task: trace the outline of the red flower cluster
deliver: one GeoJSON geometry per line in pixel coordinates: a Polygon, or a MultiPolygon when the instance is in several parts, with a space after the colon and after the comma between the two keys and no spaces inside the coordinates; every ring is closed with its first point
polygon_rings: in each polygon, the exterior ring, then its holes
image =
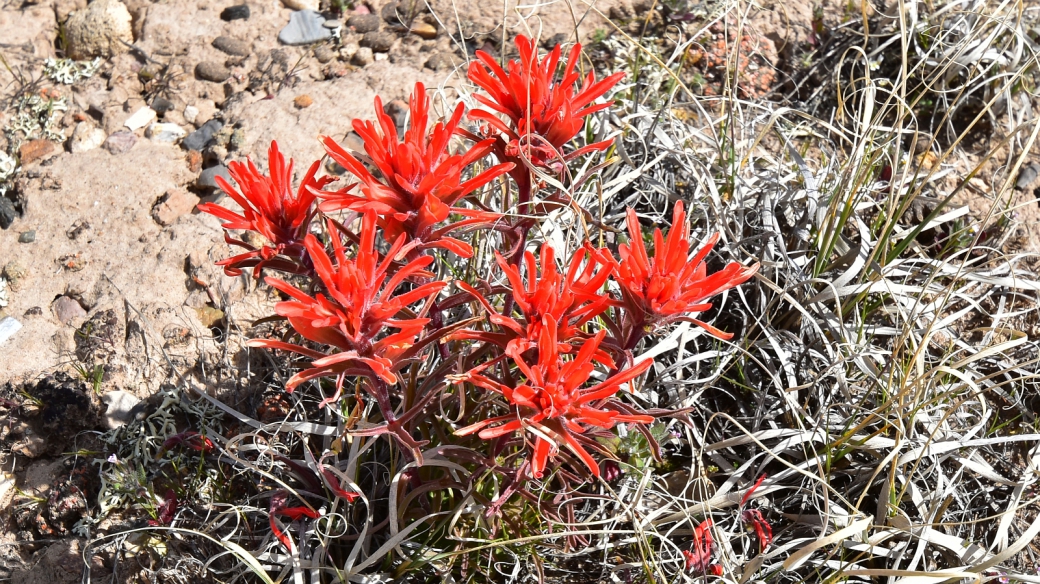
{"type": "Polygon", "coordinates": [[[688,315],[708,310],[713,305],[705,300],[741,284],[751,278],[758,269],[757,264],[746,268],[733,261],[720,271],[709,275],[704,261],[718,239],[718,234],[712,236],[700,251],[690,260],[690,230],[686,220],[682,202],[677,201],[673,211],[672,229],[665,240],[659,228],[654,231],[654,257],[649,257],[642,239],[642,231],[634,211],[629,209],[627,225],[631,244],[619,246],[620,261],[617,275],[626,312],[630,315],[627,321],[628,342],[625,348],[632,348],[645,333],[645,327],[661,325],[679,319],[689,320],[720,339],[727,340],[733,336],[688,315]]]}
{"type": "Polygon", "coordinates": [[[314,216],[316,199],[314,192],[334,181],[334,177],[315,178],[321,161],[313,162],[295,194],[291,189],[293,162],[286,163],[275,142],[271,143],[268,159],[270,176],[262,175],[250,159],[245,163],[234,161],[228,164],[229,173],[241,190],[241,194],[220,176],[216,178],[217,183],[242,209],[241,215],[214,203],[200,204],[198,209],[224,220],[225,240],[228,244],[244,248],[247,252],[218,262],[229,276],[239,276],[244,268],[253,268],[253,276],[259,278],[262,268],[267,267],[290,273],[307,273],[306,254],[301,245],[314,216]],[[269,242],[258,248],[241,240],[231,239],[228,230],[244,230],[256,232],[269,242]]]}
{"type": "Polygon", "coordinates": [[[485,134],[499,133],[495,142],[495,151],[499,159],[515,162],[511,175],[520,187],[522,204],[524,190],[530,188],[530,174],[521,157],[527,158],[534,166],[554,170],[557,175],[565,161],[585,153],[607,149],[612,141],[590,144],[567,154],[563,154],[563,146],[572,140],[583,128],[586,116],[609,107],[613,102],[592,104],[624,77],[624,73],[617,73],[597,82],[591,70],[579,88],[580,74],[576,71],[581,49],[581,44],[575,44],[570,51],[561,76],[556,78],[562,48],[558,45],[540,61],[534,40],[520,34],[515,41],[521,59],[508,62],[507,69],[501,68],[492,56],[483,51],[476,51],[477,60],[470,63],[468,79],[486,91],[487,95],[476,94],[475,99],[495,112],[476,110],[470,113],[470,117],[487,123],[485,134]],[[506,115],[508,123],[499,118],[495,113],[506,115]]]}
{"type": "Polygon", "coordinates": [[[593,359],[606,333],[602,330],[585,343],[571,361],[561,359],[557,334],[559,327],[551,316],[545,315],[539,333],[536,361],[531,362],[519,355],[513,356],[515,363],[526,379],[526,383],[513,386],[497,381],[474,370],[459,378],[503,395],[514,411],[509,414],[484,420],[457,431],[460,436],[479,432],[480,438],[491,439],[518,431],[528,432],[533,440],[532,454],[529,460],[531,477],[541,478],[546,467],[548,459],[559,451],[560,445],[564,445],[584,463],[592,475],[600,476],[600,467],[583,445],[595,447],[595,442],[583,436],[589,426],[608,429],[621,422],[650,423],[655,418],[647,415],[632,415],[593,406],[593,402],[612,399],[622,385],[636,378],[652,365],[652,360],[646,360],[591,387],[584,388],[594,369],[593,359]]]}
{"type": "Polygon", "coordinates": [[[402,141],[398,140],[396,124],[383,110],[380,97],[374,99],[379,126],[367,121],[353,120],[354,129],[364,141],[366,151],[383,178],[376,178],[359,160],[329,137],[322,139],[328,154],[361,180],[362,196],[351,194],[346,190],[321,193],[321,210],[328,212],[343,209],[377,213],[383,234],[388,242],[395,242],[402,234],[419,249],[445,248],[464,258],[472,256],[472,248],[460,240],[446,236],[449,232],[465,227],[493,222],[498,215],[453,207],[463,198],[510,170],[513,165],[509,163],[496,165],[468,180],[462,180],[463,171],[490,152],[493,140],[489,139],[478,142],[462,154],[449,154],[448,147],[452,136],[457,133],[464,111],[461,102],[447,123],[438,123],[428,134],[430,100],[422,83],[417,83],[410,102],[410,126],[402,141]],[[468,216],[470,220],[453,223],[438,229],[438,225],[448,219],[450,213],[468,216]]]}
{"type": "Polygon", "coordinates": [[[684,550],[685,566],[687,571],[717,575],[722,575],[721,566],[711,563],[714,547],[714,541],[710,530],[714,522],[710,519],[706,519],[694,528],[691,550],[684,550]]]}

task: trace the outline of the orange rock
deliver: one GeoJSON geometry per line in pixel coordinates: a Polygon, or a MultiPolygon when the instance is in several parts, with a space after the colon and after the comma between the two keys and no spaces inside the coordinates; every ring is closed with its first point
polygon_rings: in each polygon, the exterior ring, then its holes
{"type": "Polygon", "coordinates": [[[32,163],[42,159],[51,154],[56,149],[54,143],[49,140],[43,139],[36,139],[22,144],[19,150],[19,158],[22,165],[27,166],[32,163]]]}
{"type": "Polygon", "coordinates": [[[296,107],[301,109],[309,107],[313,104],[313,99],[307,94],[297,96],[294,100],[294,103],[296,107]]]}

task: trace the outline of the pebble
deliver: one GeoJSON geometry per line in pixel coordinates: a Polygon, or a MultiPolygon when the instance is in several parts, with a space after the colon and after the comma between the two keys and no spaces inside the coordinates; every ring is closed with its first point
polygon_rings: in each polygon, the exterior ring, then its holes
{"type": "Polygon", "coordinates": [[[4,196],[0,196],[0,228],[5,229],[9,228],[17,216],[17,212],[11,200],[4,196]]]}
{"type": "Polygon", "coordinates": [[[425,67],[435,71],[441,71],[453,67],[453,61],[449,56],[441,52],[437,52],[428,59],[425,64],[425,67]]]}
{"type": "Polygon", "coordinates": [[[18,242],[24,244],[33,243],[36,238],[36,234],[35,230],[28,230],[19,234],[18,242]]]}
{"type": "Polygon", "coordinates": [[[124,126],[128,128],[132,131],[145,127],[156,119],[157,119],[157,115],[156,111],[147,106],[145,106],[139,109],[124,122],[124,126]]]}
{"type": "Polygon", "coordinates": [[[108,136],[101,146],[113,154],[120,154],[129,151],[136,143],[137,139],[136,135],[128,131],[118,131],[108,136]]]}
{"type": "Polygon", "coordinates": [[[202,324],[207,328],[211,328],[215,326],[219,326],[225,316],[224,312],[219,309],[207,305],[196,309],[197,316],[202,324]]]}
{"type": "Polygon", "coordinates": [[[279,32],[278,40],[287,45],[301,45],[310,44],[331,38],[332,32],[323,26],[325,19],[318,12],[311,10],[299,10],[291,14],[289,23],[279,32]]]}
{"type": "Polygon", "coordinates": [[[19,289],[21,280],[28,274],[27,269],[16,261],[12,260],[5,265],[3,269],[3,274],[10,286],[12,290],[16,291],[19,289]]]}
{"type": "Polygon", "coordinates": [[[297,108],[301,109],[309,107],[313,104],[313,99],[307,94],[297,96],[294,100],[294,104],[297,108]]]}
{"type": "Polygon", "coordinates": [[[327,28],[331,30],[335,30],[341,28],[342,25],[340,21],[335,19],[328,19],[323,23],[323,27],[327,28]]]}
{"type": "Polygon", "coordinates": [[[250,8],[246,5],[238,5],[225,8],[220,14],[220,18],[225,21],[230,21],[242,19],[248,19],[250,16],[250,8]]]}
{"type": "Polygon", "coordinates": [[[22,324],[16,319],[10,316],[4,316],[0,321],[0,344],[2,344],[12,337],[16,332],[22,328],[22,324]]]}
{"type": "Polygon", "coordinates": [[[359,47],[350,60],[355,65],[362,67],[369,65],[374,61],[374,57],[372,49],[367,47],[359,47]]]}
{"type": "Polygon", "coordinates": [[[305,10],[318,11],[320,7],[320,0],[282,0],[283,5],[291,10],[300,11],[305,10]]]}
{"type": "Polygon", "coordinates": [[[373,14],[355,14],[346,21],[347,25],[353,28],[357,33],[365,33],[375,31],[379,29],[381,22],[380,16],[373,14]]]}
{"type": "Polygon", "coordinates": [[[374,52],[388,52],[393,44],[395,36],[387,32],[374,31],[365,33],[360,42],[360,46],[370,48],[374,52]]]}
{"type": "Polygon", "coordinates": [[[201,152],[194,150],[189,150],[186,156],[186,160],[188,164],[190,173],[198,173],[201,169],[202,162],[203,160],[201,152]]]}
{"type": "Polygon", "coordinates": [[[175,104],[170,100],[160,97],[156,97],[152,100],[151,107],[158,115],[163,116],[167,113],[175,109],[175,104]]]}
{"type": "Polygon", "coordinates": [[[202,189],[214,189],[219,188],[215,180],[217,176],[222,176],[226,181],[231,181],[231,177],[226,166],[220,164],[203,170],[195,182],[195,187],[202,189]]]}
{"type": "Polygon", "coordinates": [[[213,39],[212,46],[225,53],[234,56],[238,56],[245,57],[251,54],[251,45],[246,41],[223,35],[213,39]]]}
{"type": "Polygon", "coordinates": [[[331,62],[335,57],[335,53],[327,45],[320,45],[314,49],[314,56],[319,63],[325,64],[331,62]]]}
{"type": "Polygon", "coordinates": [[[207,122],[198,129],[187,136],[181,143],[182,147],[188,150],[202,151],[212,139],[215,133],[223,127],[223,122],[214,119],[207,122]]]}
{"type": "Polygon", "coordinates": [[[62,324],[68,324],[76,319],[86,317],[87,313],[81,305],[74,299],[70,297],[62,295],[57,298],[52,305],[52,309],[55,315],[62,324]]]}
{"type": "Polygon", "coordinates": [[[1038,175],[1040,175],[1040,164],[1032,163],[1022,168],[1018,176],[1015,187],[1019,190],[1024,190],[1035,181],[1038,175]]]}
{"type": "Polygon", "coordinates": [[[183,114],[185,121],[190,124],[194,124],[197,117],[200,112],[198,108],[194,106],[189,105],[184,108],[183,114]]]}
{"type": "Polygon", "coordinates": [[[95,127],[90,121],[84,121],[76,124],[69,142],[69,150],[73,153],[79,153],[89,151],[98,148],[105,142],[106,135],[103,129],[95,127]]]}
{"type": "Polygon", "coordinates": [[[167,191],[154,205],[151,212],[152,218],[161,225],[167,226],[173,223],[176,219],[193,211],[200,201],[199,197],[181,188],[174,188],[167,191]]]}
{"type": "Polygon", "coordinates": [[[195,68],[195,74],[198,79],[214,82],[224,82],[230,75],[230,71],[221,63],[213,61],[204,61],[197,64],[195,68]]]}
{"type": "Polygon", "coordinates": [[[360,46],[355,42],[344,42],[340,48],[339,53],[342,60],[349,61],[357,52],[360,46]]]}
{"type": "Polygon", "coordinates": [[[26,166],[44,158],[56,150],[54,143],[49,140],[43,139],[34,139],[23,144],[18,148],[20,162],[22,166],[26,166]]]}
{"type": "Polygon", "coordinates": [[[105,426],[110,429],[118,428],[134,420],[138,413],[144,414],[143,408],[138,407],[141,402],[139,398],[127,392],[120,390],[115,390],[105,394],[99,399],[108,406],[107,407],[104,417],[105,426]]]}
{"type": "Polygon", "coordinates": [[[129,49],[122,42],[133,43],[132,18],[126,6],[118,0],[96,0],[82,9],[71,13],[64,25],[64,38],[66,55],[73,60],[87,60],[96,57],[108,58],[118,53],[123,53],[129,49]]]}
{"type": "Polygon", "coordinates": [[[154,142],[171,144],[175,143],[186,135],[186,131],[179,125],[172,123],[161,123],[157,122],[150,124],[146,130],[146,136],[154,142]]]}
{"type": "Polygon", "coordinates": [[[429,40],[435,39],[438,35],[438,29],[433,25],[423,22],[417,22],[412,25],[410,32],[424,39],[429,40]]]}

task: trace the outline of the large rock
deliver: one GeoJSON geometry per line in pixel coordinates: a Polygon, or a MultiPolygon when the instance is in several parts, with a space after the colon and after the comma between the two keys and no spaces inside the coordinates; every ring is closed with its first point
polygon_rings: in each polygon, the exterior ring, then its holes
{"type": "Polygon", "coordinates": [[[122,42],[133,43],[133,36],[131,22],[132,18],[126,6],[118,0],[95,0],[85,8],[71,14],[65,26],[66,54],[72,59],[83,60],[99,57],[109,57],[129,50],[122,42]]]}

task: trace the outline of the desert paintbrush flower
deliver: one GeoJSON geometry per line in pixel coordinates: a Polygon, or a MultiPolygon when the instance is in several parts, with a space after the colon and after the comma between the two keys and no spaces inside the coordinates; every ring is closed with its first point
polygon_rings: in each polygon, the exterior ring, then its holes
{"type": "Polygon", "coordinates": [[[694,257],[690,259],[690,230],[681,201],[674,206],[672,227],[667,237],[663,237],[660,229],[654,229],[654,257],[649,257],[643,241],[639,223],[634,211],[629,208],[627,222],[631,243],[619,245],[620,260],[616,278],[620,287],[627,317],[625,323],[627,338],[625,349],[633,349],[649,328],[678,320],[687,320],[721,339],[729,339],[733,336],[690,316],[708,310],[712,305],[706,300],[724,291],[734,288],[751,278],[758,268],[757,264],[747,268],[733,261],[717,272],[707,275],[706,257],[718,240],[718,233],[712,236],[694,257]]]}
{"type": "Polygon", "coordinates": [[[361,195],[341,191],[320,193],[322,212],[343,209],[377,213],[386,240],[391,243],[403,234],[419,248],[446,248],[462,257],[471,257],[471,245],[446,235],[451,231],[464,227],[490,224],[494,218],[487,213],[454,207],[459,201],[512,168],[510,163],[496,165],[467,180],[463,180],[463,171],[490,151],[493,139],[482,140],[460,154],[449,154],[449,144],[461,121],[464,109],[460,102],[449,121],[437,124],[428,132],[430,101],[422,84],[417,83],[410,100],[410,127],[399,142],[395,121],[384,112],[380,98],[374,98],[378,125],[368,121],[353,120],[354,129],[364,142],[366,152],[381,175],[378,179],[359,160],[329,137],[322,139],[328,154],[360,180],[361,195]],[[453,213],[470,218],[438,228],[453,213]]]}
{"type": "Polygon", "coordinates": [[[562,445],[582,461],[593,476],[600,477],[600,467],[586,447],[595,447],[595,441],[585,435],[590,427],[609,429],[620,423],[651,423],[655,419],[650,415],[625,414],[610,408],[612,400],[622,385],[631,381],[646,371],[653,363],[647,359],[590,387],[585,387],[595,367],[594,358],[605,335],[605,331],[601,331],[585,342],[571,360],[562,359],[556,334],[558,327],[551,316],[545,316],[537,344],[537,359],[530,363],[523,357],[513,359],[526,381],[513,387],[483,374],[479,368],[462,375],[458,379],[501,394],[505,397],[512,411],[508,414],[483,420],[457,431],[458,436],[478,432],[480,437],[487,440],[519,432],[532,443],[528,459],[531,477],[540,478],[547,467],[548,461],[558,453],[562,445]]]}
{"type": "Polygon", "coordinates": [[[250,251],[218,262],[229,276],[239,276],[243,268],[253,268],[253,276],[259,278],[262,268],[267,267],[288,273],[306,273],[305,254],[302,244],[316,211],[316,198],[313,191],[324,189],[334,178],[327,177],[315,178],[320,165],[319,160],[312,164],[295,192],[291,188],[293,161],[286,162],[275,141],[271,143],[268,159],[270,175],[265,177],[249,159],[246,163],[235,161],[228,164],[228,170],[241,192],[232,187],[223,177],[216,177],[217,185],[243,209],[241,215],[214,203],[205,203],[198,206],[200,211],[213,215],[224,221],[225,239],[228,244],[244,248],[250,251]],[[268,241],[258,248],[243,241],[230,238],[229,230],[246,230],[256,232],[268,241]]]}
{"type": "Polygon", "coordinates": [[[598,142],[565,154],[562,147],[572,140],[582,129],[588,116],[609,107],[613,102],[593,103],[624,77],[624,73],[616,73],[598,81],[591,70],[582,82],[577,69],[582,45],[576,43],[571,49],[561,75],[556,75],[562,48],[558,45],[540,61],[535,41],[520,34],[515,40],[520,60],[511,60],[504,69],[486,52],[478,51],[468,70],[469,80],[486,91],[488,95],[474,94],[475,99],[493,111],[475,110],[470,113],[470,118],[487,123],[485,134],[496,134],[495,151],[499,159],[516,163],[510,173],[520,188],[520,204],[525,203],[531,184],[530,173],[520,157],[522,153],[535,167],[550,168],[557,175],[563,161],[588,152],[607,149],[612,141],[598,142]],[[497,114],[503,114],[509,122],[502,120],[497,114]]]}

